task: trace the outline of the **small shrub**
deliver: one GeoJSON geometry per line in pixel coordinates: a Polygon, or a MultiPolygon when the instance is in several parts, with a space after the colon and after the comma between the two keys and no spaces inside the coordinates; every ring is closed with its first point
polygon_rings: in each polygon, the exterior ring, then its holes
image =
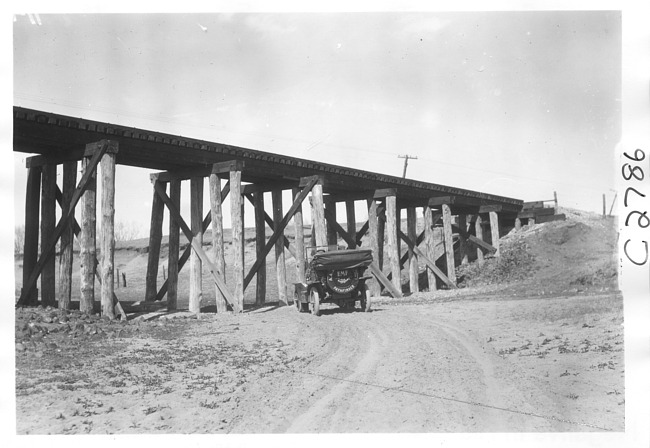
{"type": "Polygon", "coordinates": [[[500,253],[498,257],[488,258],[480,266],[477,262],[466,265],[461,265],[457,270],[457,277],[463,280],[461,286],[474,286],[484,284],[488,284],[505,283],[515,281],[523,280],[531,276],[534,270],[534,257],[529,251],[528,245],[523,241],[511,241],[503,245],[500,249],[500,253]]]}

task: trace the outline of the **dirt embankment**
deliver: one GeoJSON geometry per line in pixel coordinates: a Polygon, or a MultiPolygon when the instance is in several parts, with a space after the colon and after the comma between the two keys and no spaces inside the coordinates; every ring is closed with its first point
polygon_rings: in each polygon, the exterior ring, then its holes
{"type": "Polygon", "coordinates": [[[599,266],[608,273],[612,255],[605,235],[612,230],[583,222],[587,229],[572,221],[532,227],[503,239],[503,248],[516,241],[525,245],[532,258],[518,282],[504,285],[474,276],[474,285],[460,290],[417,294],[405,299],[378,298],[371,313],[345,312],[328,304],[319,318],[293,308],[269,306],[239,314],[203,314],[199,319],[185,312],[132,315],[127,322],[112,322],[74,312],[29,308],[16,310],[16,383],[17,433],[24,434],[411,432],[541,432],[624,431],[623,301],[615,286],[615,277],[595,275],[599,266]]]}

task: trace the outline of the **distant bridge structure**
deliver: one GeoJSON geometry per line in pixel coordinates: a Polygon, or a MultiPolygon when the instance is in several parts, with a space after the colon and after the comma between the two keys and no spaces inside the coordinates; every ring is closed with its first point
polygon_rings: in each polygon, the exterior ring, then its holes
{"type": "Polygon", "coordinates": [[[266,302],[266,258],[274,250],[279,302],[289,303],[291,292],[286,280],[285,249],[295,256],[299,282],[303,280],[305,259],[304,208],[310,211],[312,224],[311,245],[323,246],[343,244],[352,249],[363,244],[373,250],[374,261],[370,268],[375,280],[370,287],[373,295],[384,293],[401,298],[404,291],[417,292],[423,284],[430,289],[456,287],[455,265],[498,252],[499,236],[519,224],[518,215],[524,204],[521,200],[222,144],[28,109],[14,106],[14,152],[37,154],[25,159],[28,173],[25,197],[25,240],[23,266],[23,287],[17,303],[23,305],[41,304],[69,308],[71,303],[72,243],[75,234],[80,244],[81,310],[92,312],[95,301],[95,276],[101,282],[101,313],[111,318],[124,313],[114,291],[114,221],[115,199],[116,164],[155,170],[150,176],[153,198],[144,302],[166,299],[168,310],[177,309],[178,273],[189,260],[190,268],[189,311],[200,313],[202,295],[202,266],[207,266],[215,286],[217,312],[244,310],[244,291],[255,278],[257,305],[266,302]],[[252,202],[255,212],[256,260],[244,260],[243,202],[252,202]],[[167,280],[161,285],[157,284],[164,211],[170,214],[167,280]],[[190,223],[181,216],[181,184],[190,181],[190,223]],[[229,241],[224,241],[222,204],[229,200],[232,235],[229,241]],[[354,202],[362,200],[368,209],[368,220],[357,230],[354,202]],[[96,232],[97,182],[101,182],[102,232],[96,232]],[[212,251],[203,250],[203,234],[210,226],[213,234],[212,251]],[[206,178],[209,184],[210,210],[204,215],[203,194],[206,178]],[[293,201],[286,214],[282,202],[282,191],[291,190],[293,201]],[[336,203],[345,203],[345,227],[337,220],[336,203]],[[292,246],[283,232],[293,221],[295,238],[292,246]],[[190,243],[182,254],[178,238],[182,231],[190,243]],[[60,241],[59,276],[55,271],[56,243],[60,241]],[[264,202],[270,196],[273,208],[272,217],[265,212],[264,202]],[[424,222],[424,230],[416,232],[418,211],[424,222]],[[401,210],[406,210],[406,232],[401,229],[401,210]],[[80,181],[76,179],[78,163],[84,168],[80,181]],[[230,244],[231,260],[225,260],[225,246],[230,244]],[[79,205],[81,222],[76,222],[74,210],[79,205]],[[55,223],[57,202],[61,210],[61,219],[55,223]],[[226,281],[226,262],[234,275],[226,281]],[[58,171],[62,172],[61,187],[56,183],[58,171]],[[100,259],[96,260],[98,234],[100,259]],[[401,255],[402,241],[407,249],[401,255]]]}

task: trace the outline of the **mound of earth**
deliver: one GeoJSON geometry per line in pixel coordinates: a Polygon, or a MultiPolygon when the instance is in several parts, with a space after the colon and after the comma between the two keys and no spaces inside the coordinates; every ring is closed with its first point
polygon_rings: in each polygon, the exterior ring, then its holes
{"type": "Polygon", "coordinates": [[[602,217],[596,214],[566,209],[560,211],[567,216],[566,220],[525,226],[518,230],[513,230],[500,240],[500,256],[487,258],[483,264],[473,263],[458,268],[458,276],[461,280],[460,285],[476,287],[498,284],[509,289],[526,290],[532,293],[536,291],[542,295],[551,295],[591,291],[596,292],[614,291],[618,289],[618,272],[616,262],[617,224],[615,219],[602,217]]]}

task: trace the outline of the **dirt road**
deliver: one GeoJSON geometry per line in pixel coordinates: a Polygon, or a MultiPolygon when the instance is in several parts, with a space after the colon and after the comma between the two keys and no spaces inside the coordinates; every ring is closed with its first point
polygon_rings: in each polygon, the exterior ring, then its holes
{"type": "Polygon", "coordinates": [[[50,331],[42,341],[17,352],[17,433],[241,433],[470,432],[622,431],[624,427],[622,298],[609,294],[601,296],[530,299],[468,299],[435,302],[425,299],[397,304],[389,302],[375,304],[373,311],[344,313],[333,305],[318,317],[298,312],[294,307],[264,308],[241,315],[205,315],[200,319],[179,318],[180,314],[149,314],[126,325],[99,321],[85,324],[99,332],[88,337],[87,331],[50,331]]]}

